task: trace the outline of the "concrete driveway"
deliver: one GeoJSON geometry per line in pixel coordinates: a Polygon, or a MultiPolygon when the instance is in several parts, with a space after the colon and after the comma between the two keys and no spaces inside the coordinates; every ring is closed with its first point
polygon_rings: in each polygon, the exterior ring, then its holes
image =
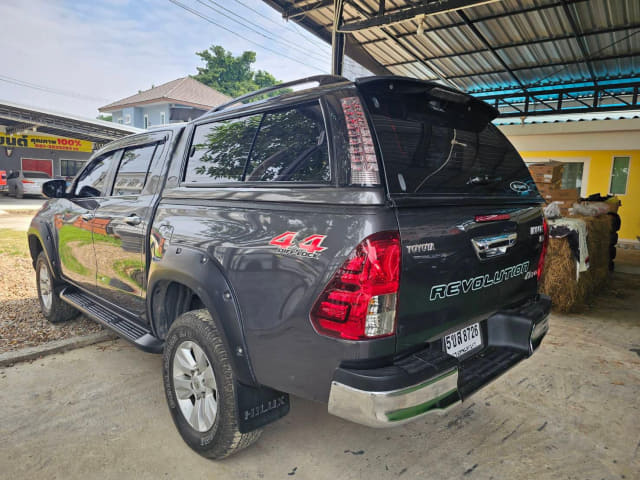
{"type": "Polygon", "coordinates": [[[436,415],[406,426],[387,430],[369,429],[329,416],[325,406],[293,397],[290,415],[266,428],[258,444],[225,461],[213,462],[200,457],[185,446],[174,427],[164,400],[160,357],[142,353],[120,340],[0,370],[0,477],[9,479],[28,478],[217,478],[252,479],[291,478],[314,479],[385,479],[389,478],[454,479],[640,479],[640,276],[616,274],[610,295],[601,297],[587,315],[552,316],[551,331],[538,353],[443,417],[436,415]]]}

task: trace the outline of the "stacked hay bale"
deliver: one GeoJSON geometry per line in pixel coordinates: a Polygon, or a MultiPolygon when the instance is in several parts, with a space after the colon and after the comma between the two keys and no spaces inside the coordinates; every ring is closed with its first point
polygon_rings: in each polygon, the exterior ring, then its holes
{"type": "Polygon", "coordinates": [[[609,273],[610,251],[610,241],[613,230],[612,225],[613,218],[609,215],[602,215],[593,217],[576,217],[585,221],[587,229],[587,243],[589,255],[589,269],[577,275],[577,265],[566,238],[550,238],[545,263],[544,271],[540,284],[540,291],[552,297],[554,309],[561,312],[575,311],[586,304],[591,296],[597,293],[607,282],[609,273]]]}

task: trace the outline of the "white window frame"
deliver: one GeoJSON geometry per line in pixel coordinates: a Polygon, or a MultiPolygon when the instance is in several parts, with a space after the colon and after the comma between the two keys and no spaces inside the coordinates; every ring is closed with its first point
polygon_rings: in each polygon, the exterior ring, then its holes
{"type": "Polygon", "coordinates": [[[131,116],[130,114],[126,114],[124,117],[125,120],[125,124],[130,125],[131,123],[131,116]]]}
{"type": "Polygon", "coordinates": [[[165,112],[160,112],[160,121],[161,125],[164,125],[166,122],[166,116],[165,112]]]}
{"type": "Polygon", "coordinates": [[[531,163],[544,163],[552,161],[556,161],[564,163],[583,163],[583,168],[580,192],[580,196],[584,198],[588,196],[588,185],[590,165],[591,157],[560,157],[556,158],[540,157],[527,157],[523,159],[528,167],[531,163]]]}
{"type": "Polygon", "coordinates": [[[608,194],[611,195],[622,196],[627,195],[629,187],[629,181],[631,166],[632,155],[628,154],[629,155],[616,155],[612,156],[611,163],[610,173],[608,181],[609,185],[608,190],[608,194]],[[613,172],[614,164],[616,158],[628,158],[629,160],[628,169],[625,187],[625,193],[623,194],[618,193],[616,194],[611,193],[611,184],[613,172]]]}
{"type": "Polygon", "coordinates": [[[61,163],[63,160],[67,161],[78,162],[76,163],[82,162],[83,164],[76,174],[80,172],[84,167],[87,163],[88,160],[75,159],[67,158],[60,158],[58,162],[59,171],[59,175],[62,176],[61,167],[61,163]]]}

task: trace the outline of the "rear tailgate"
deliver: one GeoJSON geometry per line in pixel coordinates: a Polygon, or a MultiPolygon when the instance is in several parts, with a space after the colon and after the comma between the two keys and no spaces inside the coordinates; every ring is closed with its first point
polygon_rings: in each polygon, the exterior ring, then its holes
{"type": "Polygon", "coordinates": [[[485,206],[431,206],[398,208],[398,217],[402,246],[402,269],[399,294],[397,339],[399,351],[437,338],[484,319],[499,309],[520,303],[536,294],[537,288],[536,274],[541,247],[542,216],[540,207],[532,206],[503,205],[498,208],[485,206]],[[508,220],[476,221],[493,215],[509,216],[508,220]]]}
{"type": "Polygon", "coordinates": [[[542,247],[543,231],[542,201],[523,161],[513,146],[491,122],[497,113],[493,108],[467,95],[430,83],[393,78],[360,81],[359,85],[375,132],[384,171],[389,198],[395,204],[402,245],[402,263],[397,320],[398,351],[432,340],[484,319],[497,310],[515,305],[536,294],[538,261],[542,247]]]}

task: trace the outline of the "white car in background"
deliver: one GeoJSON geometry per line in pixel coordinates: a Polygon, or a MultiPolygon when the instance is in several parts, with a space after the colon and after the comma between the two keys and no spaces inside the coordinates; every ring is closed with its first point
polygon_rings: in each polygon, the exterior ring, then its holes
{"type": "Polygon", "coordinates": [[[47,173],[39,171],[32,171],[18,170],[10,173],[7,177],[7,184],[8,194],[16,196],[18,198],[23,198],[24,195],[35,195],[42,196],[42,185],[46,182],[52,179],[47,173]]]}

